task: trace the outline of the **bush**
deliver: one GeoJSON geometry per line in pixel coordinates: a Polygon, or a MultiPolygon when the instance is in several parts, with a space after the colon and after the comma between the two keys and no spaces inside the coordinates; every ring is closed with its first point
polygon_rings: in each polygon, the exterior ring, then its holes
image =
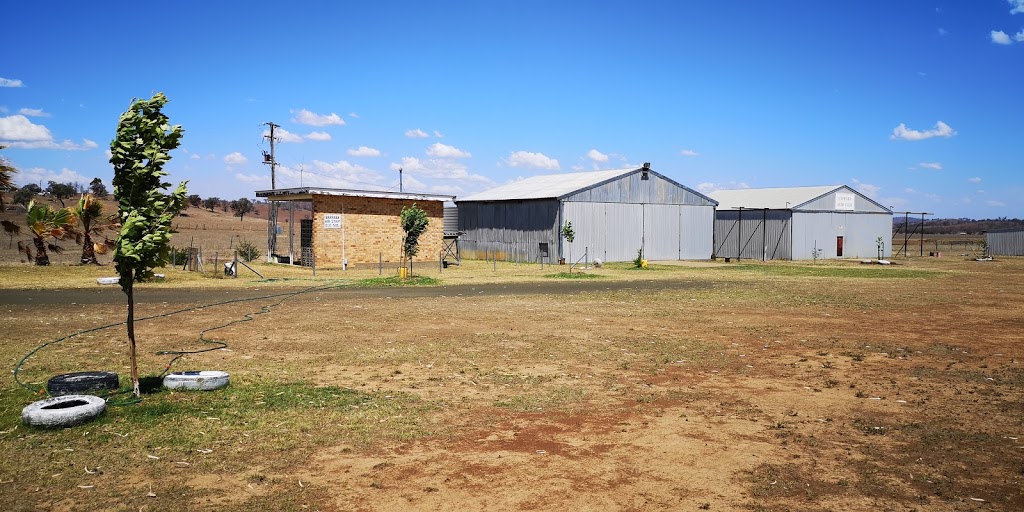
{"type": "Polygon", "coordinates": [[[237,247],[237,252],[240,258],[247,262],[250,262],[260,257],[260,252],[253,243],[246,241],[240,241],[237,247]]]}
{"type": "Polygon", "coordinates": [[[643,248],[639,249],[636,257],[633,261],[633,266],[638,269],[647,267],[647,261],[643,257],[643,248]]]}

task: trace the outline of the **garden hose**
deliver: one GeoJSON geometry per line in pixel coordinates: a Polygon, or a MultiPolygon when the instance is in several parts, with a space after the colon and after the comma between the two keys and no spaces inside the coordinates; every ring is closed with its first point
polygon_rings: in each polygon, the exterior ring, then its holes
{"type": "MultiPolygon", "coordinates": [[[[235,319],[223,324],[200,331],[198,339],[205,344],[211,344],[215,346],[190,351],[157,351],[156,355],[175,355],[166,365],[160,377],[165,376],[177,360],[187,355],[207,352],[227,347],[227,342],[207,339],[206,334],[229,326],[254,320],[256,315],[268,314],[271,309],[282,304],[288,299],[300,295],[340,287],[343,283],[313,286],[303,290],[227,300],[204,305],[190,307],[136,319],[137,322],[169,317],[179,314],[196,310],[238,303],[280,298],[277,302],[259,307],[259,311],[244,314],[242,318],[235,319]]],[[[19,375],[22,367],[29,357],[46,347],[60,343],[75,337],[115,327],[126,325],[127,321],[119,322],[74,332],[65,336],[38,345],[18,361],[13,370],[14,380],[21,387],[35,394],[46,395],[46,388],[35,388],[21,381],[19,375]]],[[[107,402],[111,405],[127,405],[141,402],[140,397],[122,402],[107,402]]],[[[117,391],[102,395],[105,397],[126,393],[129,391],[117,391]]]]}

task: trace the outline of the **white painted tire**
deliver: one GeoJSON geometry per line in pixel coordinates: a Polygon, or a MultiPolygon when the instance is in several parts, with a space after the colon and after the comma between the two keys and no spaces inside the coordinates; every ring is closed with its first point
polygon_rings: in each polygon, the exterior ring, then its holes
{"type": "Polygon", "coordinates": [[[204,391],[220,389],[229,385],[229,374],[222,371],[188,371],[186,372],[174,372],[164,377],[163,383],[164,387],[174,390],[200,390],[204,391]]]}
{"type": "Polygon", "coordinates": [[[33,427],[52,428],[69,427],[93,420],[105,411],[106,403],[104,399],[96,396],[88,395],[64,395],[35,402],[25,407],[22,412],[22,422],[33,427]]]}

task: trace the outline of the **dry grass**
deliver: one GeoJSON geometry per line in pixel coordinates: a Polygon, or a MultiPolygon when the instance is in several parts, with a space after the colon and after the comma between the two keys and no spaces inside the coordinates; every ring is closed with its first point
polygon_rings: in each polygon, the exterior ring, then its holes
{"type": "MultiPolygon", "coordinates": [[[[159,374],[171,358],[156,351],[202,348],[197,333],[244,317],[279,299],[192,308],[227,298],[285,292],[328,283],[336,288],[297,295],[249,321],[209,332],[229,348],[181,359],[174,368],[229,370],[233,385],[220,393],[161,393],[110,410],[98,421],[65,431],[37,431],[20,426],[18,414],[35,397],[9,382],[0,388],[0,444],[8,463],[0,467],[0,508],[7,510],[164,510],[426,510],[453,509],[788,510],[969,509],[1018,510],[1024,508],[1021,419],[1024,415],[1024,354],[1020,346],[1024,259],[987,262],[913,257],[889,268],[852,263],[666,264],[642,272],[617,264],[587,271],[599,287],[555,295],[530,292],[561,268],[475,262],[441,272],[433,264],[416,270],[442,286],[469,285],[416,296],[357,288],[378,277],[376,269],[317,271],[273,264],[255,267],[273,280],[218,278],[171,269],[164,283],[142,284],[142,292],[165,289],[168,302],[140,302],[140,317],[187,311],[142,322],[138,326],[143,374],[159,374]]],[[[34,346],[74,331],[123,321],[123,304],[41,304],[4,300],[6,336],[0,356],[11,367],[34,346]]],[[[22,378],[35,387],[57,372],[102,368],[127,375],[123,325],[48,346],[26,362],[22,378]]],[[[96,288],[94,278],[110,268],[0,266],[4,299],[39,289],[96,288]]]]}

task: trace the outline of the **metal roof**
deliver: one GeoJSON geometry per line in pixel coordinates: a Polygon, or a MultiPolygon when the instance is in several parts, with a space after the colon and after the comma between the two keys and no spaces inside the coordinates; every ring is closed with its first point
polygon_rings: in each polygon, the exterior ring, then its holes
{"type": "Polygon", "coordinates": [[[298,187],[300,188],[279,189],[256,191],[256,197],[265,197],[270,200],[283,201],[294,201],[311,200],[314,195],[342,196],[380,198],[406,200],[437,201],[453,201],[455,196],[420,193],[362,190],[309,187],[298,187]]]}
{"type": "Polygon", "coordinates": [[[639,168],[630,168],[587,172],[540,175],[523,179],[461,198],[457,202],[470,201],[488,201],[559,198],[580,190],[595,186],[633,172],[637,172],[639,168]]]}
{"type": "Polygon", "coordinates": [[[795,209],[818,198],[842,188],[850,189],[844,185],[774,188],[718,190],[707,195],[719,202],[718,210],[742,209],[773,209],[778,210],[795,209]]]}

